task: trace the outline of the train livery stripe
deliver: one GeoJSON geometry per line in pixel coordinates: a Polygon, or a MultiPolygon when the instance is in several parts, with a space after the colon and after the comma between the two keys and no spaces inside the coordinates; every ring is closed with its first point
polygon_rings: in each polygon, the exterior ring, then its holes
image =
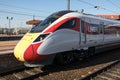
{"type": "Polygon", "coordinates": [[[55,29],[58,29],[60,26],[61,25],[67,21],[71,20],[72,19],[77,17],[68,17],[70,18],[66,18],[62,20],[57,23],[56,23],[53,25],[49,27],[42,32],[43,33],[53,32],[57,30],[55,29]]]}
{"type": "Polygon", "coordinates": [[[41,42],[39,42],[35,44],[32,44],[28,47],[24,53],[24,57],[25,61],[30,62],[34,62],[32,61],[37,62],[43,59],[49,55],[39,55],[37,52],[37,50],[41,43],[42,45],[42,42],[41,42]]]}
{"type": "Polygon", "coordinates": [[[17,59],[21,61],[25,61],[23,55],[24,57],[24,53],[26,50],[36,37],[40,35],[40,33],[27,33],[17,45],[14,50],[14,54],[17,59]]]}

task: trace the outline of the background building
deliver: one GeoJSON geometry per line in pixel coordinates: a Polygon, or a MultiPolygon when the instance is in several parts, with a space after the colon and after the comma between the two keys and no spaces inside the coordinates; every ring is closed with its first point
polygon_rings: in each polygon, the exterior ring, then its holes
{"type": "Polygon", "coordinates": [[[96,15],[98,16],[111,19],[118,20],[120,20],[120,14],[100,14],[96,15]]]}

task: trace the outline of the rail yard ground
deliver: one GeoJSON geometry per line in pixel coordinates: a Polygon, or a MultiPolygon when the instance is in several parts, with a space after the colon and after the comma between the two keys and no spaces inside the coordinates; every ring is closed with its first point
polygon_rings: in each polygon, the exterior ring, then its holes
{"type": "MultiPolygon", "coordinates": [[[[119,49],[115,49],[113,50],[108,51],[101,53],[97,54],[86,59],[84,59],[78,62],[74,62],[73,64],[67,65],[65,66],[53,65],[46,66],[41,69],[42,68],[38,69],[36,69],[40,71],[40,74],[35,78],[33,79],[36,80],[51,80],[49,79],[56,80],[78,80],[92,73],[93,72],[94,72],[110,64],[119,59],[120,59],[120,52],[119,54],[120,50],[119,49]],[[43,71],[41,74],[41,70],[43,71]]],[[[4,55],[0,56],[0,70],[1,72],[6,70],[9,69],[11,68],[9,67],[13,67],[18,66],[22,64],[22,65],[24,64],[18,61],[14,58],[13,54],[6,54],[8,55],[4,55]]],[[[7,41],[3,42],[0,42],[1,49],[0,47],[0,49],[4,50],[9,48],[11,49],[15,48],[14,47],[18,42],[19,41],[7,41]],[[13,46],[13,48],[8,47],[11,45],[13,46]]],[[[28,72],[32,74],[34,72],[29,71],[28,72]]],[[[1,77],[3,78],[2,75],[1,77]]],[[[5,75],[4,78],[6,77],[5,75]]],[[[27,72],[26,70],[25,72],[27,72]]],[[[14,74],[16,74],[15,72],[14,74]]]]}
{"type": "MultiPolygon", "coordinates": [[[[49,79],[56,80],[78,80],[98,70],[110,64],[119,59],[120,59],[120,49],[115,49],[113,50],[108,51],[101,53],[97,54],[86,59],[84,59],[78,62],[75,62],[72,64],[64,66],[54,65],[45,66],[45,67],[37,69],[40,73],[34,80],[51,80],[49,79]],[[43,71],[41,74],[41,70],[43,71]]],[[[13,57],[13,53],[11,54],[0,55],[0,72],[4,72],[6,70],[14,68],[18,66],[19,68],[19,65],[23,65],[24,64],[16,60],[14,56],[13,57]]],[[[1,41],[0,44],[0,51],[13,50],[15,46],[18,42],[20,40],[17,40],[13,41],[1,41]]],[[[31,72],[31,74],[34,72],[29,71],[30,74],[31,72]]],[[[0,80],[1,78],[1,77],[3,78],[1,75],[0,80]]],[[[6,76],[3,77],[5,78],[6,76]]],[[[25,72],[27,72],[26,70],[25,72]]]]}

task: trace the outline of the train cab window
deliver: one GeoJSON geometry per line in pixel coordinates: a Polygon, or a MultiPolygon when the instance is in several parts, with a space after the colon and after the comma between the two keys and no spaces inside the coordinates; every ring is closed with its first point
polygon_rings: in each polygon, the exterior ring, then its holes
{"type": "MultiPolygon", "coordinates": [[[[47,18],[37,25],[33,27],[30,31],[30,33],[32,33],[41,32],[45,29],[56,20],[62,16],[68,13],[72,12],[74,11],[66,10],[65,11],[61,11],[54,13],[47,17],[47,18]]],[[[69,22],[68,24],[71,23],[73,22],[69,22]]]]}
{"type": "Polygon", "coordinates": [[[74,19],[72,19],[62,24],[58,29],[69,28],[73,28],[75,26],[76,22],[76,20],[74,19]]]}
{"type": "Polygon", "coordinates": [[[30,32],[40,32],[44,30],[46,28],[53,22],[58,18],[56,18],[51,16],[47,18],[39,24],[33,27],[30,32]]]}

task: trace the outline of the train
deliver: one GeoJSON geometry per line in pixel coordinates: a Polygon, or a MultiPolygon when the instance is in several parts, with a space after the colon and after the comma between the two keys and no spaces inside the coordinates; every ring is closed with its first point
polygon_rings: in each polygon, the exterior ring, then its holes
{"type": "Polygon", "coordinates": [[[55,63],[60,64],[67,64],[72,63],[76,60],[78,60],[85,57],[88,57],[96,53],[119,46],[120,42],[120,21],[109,19],[104,18],[89,14],[82,13],[77,11],[67,10],[63,10],[54,13],[47,17],[47,18],[37,25],[31,28],[31,30],[27,33],[24,36],[19,42],[16,46],[14,50],[14,56],[15,56],[17,60],[24,62],[25,66],[32,67],[49,65],[55,62],[55,63]]]}

